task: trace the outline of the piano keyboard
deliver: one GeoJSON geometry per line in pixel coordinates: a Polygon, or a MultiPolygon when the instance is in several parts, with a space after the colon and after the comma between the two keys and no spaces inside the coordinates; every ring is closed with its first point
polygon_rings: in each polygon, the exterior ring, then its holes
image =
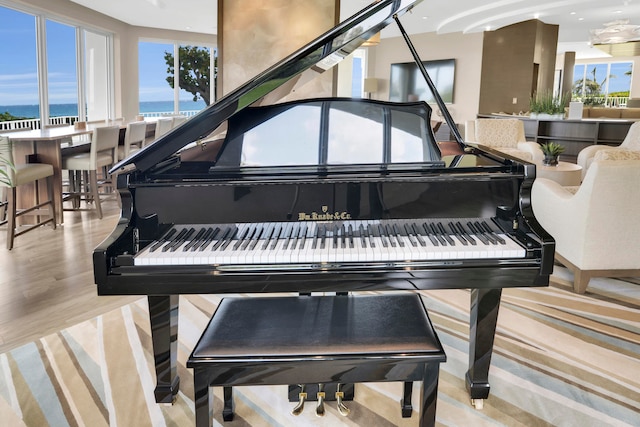
{"type": "Polygon", "coordinates": [[[483,259],[492,258],[525,258],[526,250],[507,235],[503,233],[490,221],[481,219],[425,220],[378,220],[322,222],[285,222],[207,225],[181,225],[172,227],[163,237],[147,246],[134,257],[134,265],[269,265],[387,262],[410,262],[436,260],[483,259]]]}

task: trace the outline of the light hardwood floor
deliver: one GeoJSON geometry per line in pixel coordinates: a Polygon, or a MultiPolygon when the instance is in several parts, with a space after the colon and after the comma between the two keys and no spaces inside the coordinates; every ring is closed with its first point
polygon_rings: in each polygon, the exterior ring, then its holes
{"type": "Polygon", "coordinates": [[[0,354],[46,335],[91,318],[141,297],[98,296],[93,277],[92,251],[113,229],[119,215],[120,210],[115,200],[108,200],[103,203],[104,218],[99,220],[95,211],[64,212],[64,225],[54,230],[49,226],[41,227],[17,238],[11,251],[6,250],[6,226],[0,227],[0,354]]]}

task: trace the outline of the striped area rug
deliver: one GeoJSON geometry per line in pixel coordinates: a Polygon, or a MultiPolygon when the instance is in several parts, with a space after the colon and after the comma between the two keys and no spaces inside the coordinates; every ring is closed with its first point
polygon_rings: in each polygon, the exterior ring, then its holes
{"type": "MultiPolygon", "coordinates": [[[[640,286],[632,280],[593,279],[586,296],[568,292],[570,274],[557,267],[553,287],[504,290],[490,375],[491,393],[482,410],[476,410],[470,404],[464,384],[467,363],[469,292],[465,290],[422,291],[427,308],[447,353],[448,361],[441,365],[437,415],[437,424],[441,426],[640,426],[640,286]]],[[[192,374],[184,363],[219,300],[216,295],[181,297],[179,328],[179,370],[181,390],[174,405],[156,405],[153,399],[154,380],[146,298],[0,355],[0,426],[194,426],[192,374]]],[[[409,419],[400,418],[401,383],[357,384],[355,401],[347,403],[351,410],[350,417],[341,417],[330,401],[324,418],[315,417],[312,403],[298,418],[290,414],[293,404],[286,400],[286,386],[235,387],[236,419],[224,424],[216,411],[214,425],[237,426],[417,426],[417,412],[409,419]]],[[[215,390],[214,411],[221,409],[221,390],[215,390]]]]}

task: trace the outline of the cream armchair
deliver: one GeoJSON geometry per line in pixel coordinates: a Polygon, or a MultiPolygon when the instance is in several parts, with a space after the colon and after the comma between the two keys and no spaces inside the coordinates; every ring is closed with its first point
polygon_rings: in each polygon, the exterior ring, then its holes
{"type": "Polygon", "coordinates": [[[477,119],[468,121],[465,123],[465,130],[466,142],[484,145],[511,156],[530,162],[540,164],[544,158],[544,156],[538,144],[530,141],[526,141],[523,121],[518,119],[477,119]]]}
{"type": "Polygon", "coordinates": [[[582,167],[582,178],[584,178],[588,169],[593,161],[595,154],[602,150],[612,150],[612,149],[636,151],[640,152],[640,120],[631,125],[625,138],[621,144],[617,147],[613,147],[605,145],[591,145],[581,150],[578,155],[576,163],[582,167]]]}
{"type": "Polygon", "coordinates": [[[640,222],[637,217],[640,207],[640,153],[632,160],[611,160],[616,154],[614,150],[598,152],[582,183],[574,194],[569,187],[563,187],[549,179],[537,178],[532,186],[531,201],[534,215],[542,227],[556,239],[556,259],[574,273],[574,292],[584,293],[591,277],[633,277],[640,276],[640,251],[637,246],[640,241],[640,222]]]}

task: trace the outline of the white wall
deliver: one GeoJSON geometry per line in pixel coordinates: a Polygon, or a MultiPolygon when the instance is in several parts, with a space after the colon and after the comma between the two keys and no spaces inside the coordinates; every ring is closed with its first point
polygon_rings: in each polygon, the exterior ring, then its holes
{"type": "MultiPolygon", "coordinates": [[[[440,35],[433,33],[425,33],[410,36],[412,42],[422,61],[454,58],[456,62],[455,67],[454,102],[447,107],[456,123],[463,124],[467,120],[475,119],[478,112],[479,100],[482,57],[483,37],[482,33],[467,34],[455,33],[440,35]]],[[[378,46],[369,48],[369,56],[368,69],[369,77],[378,78],[378,92],[371,95],[373,99],[388,100],[389,92],[390,64],[404,62],[412,62],[413,58],[402,37],[394,38],[383,38],[378,46]]],[[[437,106],[432,106],[436,112],[437,106]]]]}

